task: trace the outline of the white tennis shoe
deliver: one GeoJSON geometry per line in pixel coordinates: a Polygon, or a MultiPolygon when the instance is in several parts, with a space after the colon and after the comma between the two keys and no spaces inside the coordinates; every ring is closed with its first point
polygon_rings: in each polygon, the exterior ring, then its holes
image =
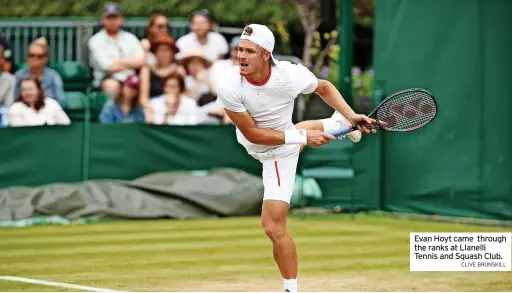
{"type": "MultiPolygon", "coordinates": [[[[331,117],[342,125],[342,128],[352,126],[350,122],[340,113],[336,111],[335,111],[333,115],[331,117]]],[[[360,141],[362,136],[361,132],[358,130],[354,131],[353,131],[346,135],[352,142],[356,143],[360,141]]]]}

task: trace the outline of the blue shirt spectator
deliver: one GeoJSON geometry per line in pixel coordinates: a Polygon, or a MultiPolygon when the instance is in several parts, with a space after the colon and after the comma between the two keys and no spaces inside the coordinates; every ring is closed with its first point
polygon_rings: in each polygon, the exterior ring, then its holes
{"type": "Polygon", "coordinates": [[[100,114],[99,119],[101,123],[126,123],[145,122],[145,117],[144,112],[142,107],[132,108],[125,114],[122,109],[121,105],[117,103],[113,103],[105,107],[100,114]]]}
{"type": "Polygon", "coordinates": [[[145,116],[144,111],[139,101],[140,78],[135,74],[127,77],[121,89],[121,93],[114,99],[113,103],[105,106],[99,116],[100,123],[124,123],[145,122],[145,116]]]}
{"type": "Polygon", "coordinates": [[[15,96],[18,96],[20,88],[20,82],[24,79],[30,77],[34,77],[38,79],[41,84],[45,96],[56,100],[60,103],[64,102],[65,96],[63,86],[63,82],[59,74],[53,69],[46,67],[48,60],[48,50],[49,52],[48,44],[45,38],[39,38],[30,44],[28,49],[27,66],[17,71],[15,75],[16,79],[15,96]]]}
{"type": "MultiPolygon", "coordinates": [[[[45,67],[42,72],[42,79],[40,79],[41,85],[46,96],[55,99],[61,103],[64,101],[65,97],[63,86],[63,82],[59,74],[54,70],[50,68],[45,67]]],[[[26,78],[33,76],[28,66],[24,68],[17,71],[15,75],[16,79],[15,96],[19,95],[20,81],[26,78]]]]}

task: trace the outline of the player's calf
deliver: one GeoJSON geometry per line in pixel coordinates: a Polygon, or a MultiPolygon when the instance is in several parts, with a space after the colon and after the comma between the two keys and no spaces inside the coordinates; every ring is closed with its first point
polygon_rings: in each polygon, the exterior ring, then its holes
{"type": "Polygon", "coordinates": [[[297,291],[297,259],[295,243],[289,234],[286,228],[286,219],[288,212],[289,204],[283,201],[275,200],[264,200],[261,219],[265,233],[272,242],[273,250],[273,256],[279,268],[281,274],[283,278],[285,290],[292,292],[297,291]]]}

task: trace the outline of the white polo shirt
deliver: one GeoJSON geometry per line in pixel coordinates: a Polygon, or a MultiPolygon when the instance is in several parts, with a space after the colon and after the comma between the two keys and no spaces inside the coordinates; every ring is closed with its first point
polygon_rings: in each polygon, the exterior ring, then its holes
{"type": "Polygon", "coordinates": [[[176,43],[177,46],[180,50],[176,57],[180,59],[187,55],[191,50],[198,49],[202,50],[206,56],[206,58],[213,62],[219,59],[219,57],[224,55],[229,52],[229,46],[224,36],[216,32],[209,32],[207,36],[207,41],[206,45],[202,45],[198,40],[196,34],[193,32],[191,32],[179,38],[176,43]]]}
{"type": "MultiPolygon", "coordinates": [[[[118,38],[114,39],[109,36],[104,29],[102,29],[88,40],[89,56],[89,60],[90,64],[93,69],[93,85],[97,87],[101,85],[101,81],[106,75],[105,71],[112,63],[115,58],[134,56],[143,56],[144,52],[139,40],[136,36],[131,33],[121,30],[118,33],[118,38]]],[[[111,74],[114,78],[120,81],[124,81],[128,76],[135,73],[134,69],[111,74]]]]}
{"type": "MultiPolygon", "coordinates": [[[[296,65],[286,61],[276,61],[276,66],[272,66],[270,77],[264,85],[253,85],[240,75],[238,66],[232,67],[219,81],[217,88],[217,103],[227,109],[234,112],[249,112],[255,121],[257,128],[268,128],[281,131],[295,129],[292,120],[292,116],[295,98],[300,94],[310,94],[318,87],[318,79],[312,72],[302,65],[296,65]]],[[[237,128],[237,139],[247,150],[249,154],[258,159],[265,159],[268,151],[272,150],[273,155],[284,156],[296,150],[297,145],[270,146],[253,144],[246,139],[237,128]]]]}

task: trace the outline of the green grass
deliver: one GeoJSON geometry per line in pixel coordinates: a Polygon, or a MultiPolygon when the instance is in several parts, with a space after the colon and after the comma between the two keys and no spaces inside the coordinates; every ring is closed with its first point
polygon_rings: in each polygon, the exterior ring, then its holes
{"type": "MultiPolygon", "coordinates": [[[[264,234],[258,217],[243,218],[113,222],[71,226],[54,226],[0,229],[0,275],[16,276],[119,290],[140,291],[282,291],[282,283],[271,253],[271,244],[264,234]]],[[[359,216],[353,221],[342,215],[314,215],[303,219],[293,216],[289,222],[289,227],[297,245],[299,256],[299,289],[303,291],[509,291],[512,287],[512,273],[508,272],[427,272],[409,272],[409,232],[476,232],[507,231],[511,229],[460,224],[402,220],[381,217],[359,216]]],[[[0,280],[0,291],[67,291],[67,289],[0,280]]]]}

